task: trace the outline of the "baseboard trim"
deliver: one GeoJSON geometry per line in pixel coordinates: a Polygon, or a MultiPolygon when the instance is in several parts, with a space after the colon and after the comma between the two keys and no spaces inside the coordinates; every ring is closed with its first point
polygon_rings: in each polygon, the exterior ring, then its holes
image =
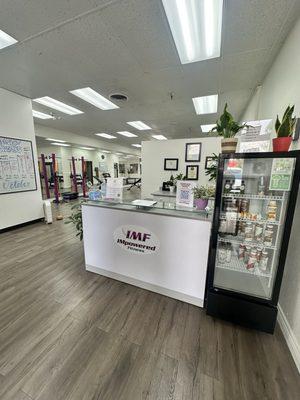
{"type": "Polygon", "coordinates": [[[10,231],[33,224],[43,221],[44,221],[44,217],[29,221],[23,223],[8,227],[0,229],[0,233],[4,233],[10,231]]]}
{"type": "Polygon", "coordinates": [[[101,268],[86,264],[86,270],[95,273],[114,279],[120,281],[133,285],[138,287],[176,299],[199,307],[203,307],[204,300],[173,290],[153,284],[146,282],[130,277],[121,274],[106,270],[101,268]]]}
{"type": "Polygon", "coordinates": [[[292,356],[299,372],[300,374],[300,346],[297,340],[281,307],[278,304],[278,322],[289,349],[292,356]]]}

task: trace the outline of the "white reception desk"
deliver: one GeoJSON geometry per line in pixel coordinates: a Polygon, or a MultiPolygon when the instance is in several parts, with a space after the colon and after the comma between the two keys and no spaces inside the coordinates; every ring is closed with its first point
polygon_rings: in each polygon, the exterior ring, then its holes
{"type": "Polygon", "coordinates": [[[211,218],[202,212],[164,208],[158,205],[150,209],[141,209],[129,203],[113,203],[105,201],[95,202],[89,201],[82,204],[85,261],[87,270],[171,297],[202,307],[203,306],[211,225],[211,218]]]}

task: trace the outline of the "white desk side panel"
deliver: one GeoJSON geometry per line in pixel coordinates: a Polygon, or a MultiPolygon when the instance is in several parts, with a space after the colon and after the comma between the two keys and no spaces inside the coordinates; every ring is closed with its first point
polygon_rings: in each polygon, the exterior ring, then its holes
{"type": "Polygon", "coordinates": [[[83,206],[83,221],[85,260],[87,270],[94,272],[185,301],[203,307],[211,224],[209,221],[204,221],[157,215],[91,206],[83,206]],[[137,254],[126,251],[114,242],[114,231],[119,227],[125,225],[135,225],[145,228],[155,234],[161,245],[155,254],[137,254]]]}

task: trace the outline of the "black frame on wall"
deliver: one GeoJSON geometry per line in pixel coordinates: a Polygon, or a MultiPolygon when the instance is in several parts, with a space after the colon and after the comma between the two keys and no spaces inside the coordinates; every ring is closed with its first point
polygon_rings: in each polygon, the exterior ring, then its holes
{"type": "Polygon", "coordinates": [[[165,158],[164,161],[164,170],[169,171],[177,171],[178,169],[179,159],[177,158],[165,158]],[[174,168],[168,168],[167,166],[167,162],[170,161],[176,161],[176,167],[174,168]]]}
{"type": "Polygon", "coordinates": [[[185,148],[185,162],[199,162],[201,161],[201,157],[202,143],[200,142],[195,142],[193,143],[186,143],[185,148]],[[199,145],[199,150],[198,154],[197,159],[189,159],[188,156],[188,148],[193,145],[199,145]]]}
{"type": "Polygon", "coordinates": [[[186,179],[189,180],[198,180],[199,176],[199,166],[197,165],[187,165],[186,168],[186,179]],[[189,178],[188,176],[188,172],[189,168],[195,168],[196,170],[196,177],[194,178],[189,178]]]}

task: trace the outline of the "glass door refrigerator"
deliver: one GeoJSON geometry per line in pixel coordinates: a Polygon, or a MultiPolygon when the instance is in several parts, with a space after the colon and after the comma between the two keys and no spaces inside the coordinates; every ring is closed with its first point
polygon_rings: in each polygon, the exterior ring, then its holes
{"type": "Polygon", "coordinates": [[[221,155],[219,159],[215,207],[208,265],[208,271],[206,301],[207,313],[212,316],[221,318],[239,324],[267,332],[273,333],[277,315],[277,305],[286,257],[299,185],[300,165],[300,151],[295,151],[280,153],[242,153],[221,155]]]}

